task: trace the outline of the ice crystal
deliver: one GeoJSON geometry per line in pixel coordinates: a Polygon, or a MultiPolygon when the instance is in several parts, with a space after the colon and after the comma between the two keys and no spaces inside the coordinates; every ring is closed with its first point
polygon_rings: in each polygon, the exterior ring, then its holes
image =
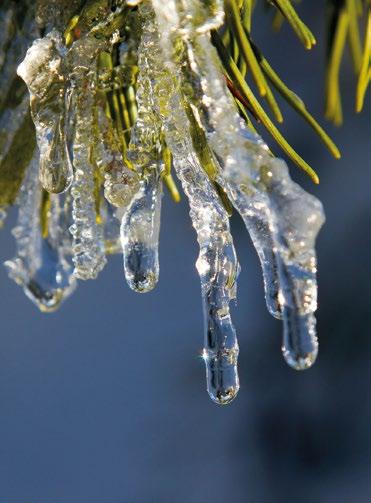
{"type": "MultiPolygon", "coordinates": [[[[247,127],[228,88],[218,55],[209,34],[223,25],[224,5],[222,0],[157,0],[123,1],[111,2],[88,2],[78,18],[71,17],[68,30],[63,33],[63,24],[58,16],[49,23],[45,35],[34,40],[17,70],[29,90],[31,115],[36,131],[37,147],[22,161],[17,184],[21,183],[18,222],[13,232],[17,243],[17,257],[6,263],[10,275],[43,311],[54,310],[73,290],[77,281],[95,278],[106,264],[106,254],[123,252],[125,277],[130,287],[140,293],[154,289],[159,277],[158,251],[162,194],[165,183],[176,194],[171,172],[175,173],[189,202],[190,215],[200,249],[196,267],[200,277],[204,316],[204,352],[208,392],[215,403],[226,404],[236,396],[239,386],[237,367],[238,343],[230,312],[230,304],[236,297],[239,266],[229,225],[232,206],[241,216],[261,262],[267,307],[273,316],[283,321],[283,354],[289,365],[298,370],[311,366],[318,354],[314,312],[317,306],[315,239],[324,220],[321,203],[291,180],[285,162],[272,156],[262,138],[247,127]]],[[[22,96],[12,114],[1,115],[0,121],[8,123],[5,137],[1,139],[0,161],[12,145],[17,132],[28,116],[27,100],[22,96]]],[[[39,20],[48,18],[47,4],[40,1],[37,15],[39,20]]],[[[0,200],[0,208],[12,202],[10,195],[0,200]]],[[[0,21],[7,28],[7,16],[0,21]]]]}

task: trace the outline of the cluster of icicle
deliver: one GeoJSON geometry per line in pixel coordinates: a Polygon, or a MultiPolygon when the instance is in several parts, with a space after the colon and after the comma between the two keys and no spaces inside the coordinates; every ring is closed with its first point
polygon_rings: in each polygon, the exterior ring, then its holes
{"type": "Polygon", "coordinates": [[[125,275],[130,288],[140,292],[150,291],[156,284],[159,276],[158,246],[164,164],[160,151],[165,140],[173,155],[173,168],[189,201],[190,214],[200,248],[196,265],[201,281],[205,328],[203,356],[206,366],[208,392],[214,402],[225,405],[235,397],[239,388],[237,366],[238,344],[229,309],[230,302],[235,299],[239,266],[230,230],[228,214],[219,195],[222,189],[243,219],[259,257],[263,272],[267,307],[273,316],[283,321],[284,329],[282,350],[287,363],[295,369],[310,368],[316,357],[318,347],[314,315],[317,305],[315,239],[324,219],[321,203],[291,180],[285,162],[271,156],[262,139],[248,129],[240,117],[225,82],[216,51],[210,40],[210,31],[221,26],[224,12],[222,0],[144,0],[127,2],[138,7],[142,32],[138,49],[137,116],[127,153],[132,170],[122,157],[116,130],[100,105],[97,81],[97,58],[101,51],[109,51],[111,40],[88,33],[66,48],[60,33],[54,30],[34,42],[18,70],[30,91],[32,116],[36,129],[38,149],[26,174],[19,199],[19,220],[14,232],[17,242],[17,257],[7,263],[10,274],[42,310],[52,310],[74,289],[77,279],[95,278],[105,265],[107,253],[123,250],[125,275]],[[214,182],[205,172],[194,139],[194,127],[202,132],[217,172],[214,182]],[[104,185],[105,204],[96,211],[96,167],[104,185]],[[45,190],[51,194],[48,209],[48,233],[43,229],[41,208],[45,190]]]}

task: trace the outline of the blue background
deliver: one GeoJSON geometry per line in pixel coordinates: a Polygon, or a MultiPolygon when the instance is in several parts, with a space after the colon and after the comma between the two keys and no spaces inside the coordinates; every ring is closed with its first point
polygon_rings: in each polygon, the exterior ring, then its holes
{"type": "MultiPolygon", "coordinates": [[[[139,296],[128,289],[123,276],[121,256],[112,257],[97,282],[84,282],[56,314],[41,314],[0,268],[0,503],[176,503],[226,502],[240,503],[272,502],[361,503],[371,501],[371,405],[370,394],[371,360],[371,316],[370,293],[371,233],[370,95],[363,116],[354,116],[353,107],[355,84],[348,59],[341,78],[346,122],[342,129],[327,128],[343,151],[342,161],[334,161],[303,121],[285,105],[286,119],[282,129],[293,145],[319,172],[322,184],[316,188],[291,165],[292,176],[323,201],[328,219],[318,241],[319,269],[319,295],[318,328],[321,352],[314,368],[301,374],[286,367],[281,355],[281,324],[268,315],[265,306],[258,260],[240,219],[234,216],[231,223],[242,268],[239,284],[239,302],[233,313],[239,336],[241,389],[236,401],[224,409],[211,403],[205,391],[204,366],[200,356],[202,345],[202,317],[199,284],[194,265],[198,252],[185,201],[177,206],[165,196],[161,235],[161,280],[155,292],[139,296]]],[[[317,117],[321,117],[323,106],[324,26],[323,1],[305,2],[300,11],[321,42],[312,52],[306,52],[286,25],[278,36],[269,32],[267,20],[255,27],[255,38],[294,91],[298,91],[317,117]]],[[[16,218],[12,211],[1,235],[1,262],[14,255],[14,241],[9,232],[16,218]]]]}

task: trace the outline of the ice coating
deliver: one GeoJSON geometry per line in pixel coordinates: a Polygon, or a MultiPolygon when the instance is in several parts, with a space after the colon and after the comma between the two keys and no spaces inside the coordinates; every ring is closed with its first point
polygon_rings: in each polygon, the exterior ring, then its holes
{"type": "Polygon", "coordinates": [[[98,274],[103,268],[106,262],[104,244],[103,227],[97,220],[95,193],[95,166],[92,161],[91,154],[94,146],[93,123],[95,100],[94,78],[97,61],[97,55],[104,43],[92,37],[87,36],[75,42],[69,52],[70,78],[71,82],[68,123],[72,133],[69,145],[74,171],[74,178],[71,188],[71,192],[73,199],[73,224],[70,229],[73,236],[73,260],[75,267],[74,275],[83,280],[96,278],[98,274]]]}
{"type": "Polygon", "coordinates": [[[60,193],[69,188],[73,177],[72,167],[69,161],[66,142],[65,103],[65,77],[64,58],[65,48],[63,47],[61,34],[54,30],[45,37],[35,40],[33,44],[28,50],[22,63],[18,66],[17,73],[27,84],[30,94],[31,113],[36,129],[37,142],[40,153],[40,180],[46,191],[53,193],[60,193]]]}
{"type": "Polygon", "coordinates": [[[138,64],[139,70],[137,85],[137,118],[131,134],[131,138],[127,154],[128,159],[141,178],[140,188],[126,212],[123,218],[121,228],[121,236],[123,248],[125,277],[130,287],[134,290],[140,292],[146,292],[152,290],[158,281],[159,273],[159,264],[158,251],[160,224],[162,189],[162,184],[160,176],[161,166],[160,155],[162,126],[158,116],[154,110],[155,105],[156,81],[154,70],[156,63],[153,51],[154,27],[151,17],[151,10],[149,5],[140,5],[140,14],[143,20],[138,64]]]}
{"type": "Polygon", "coordinates": [[[10,277],[23,288],[26,294],[42,312],[48,312],[53,311],[58,308],[61,302],[72,293],[76,285],[73,275],[73,267],[67,254],[68,224],[62,206],[62,196],[52,195],[48,218],[48,236],[43,236],[40,219],[41,219],[42,190],[38,177],[38,157],[36,153],[22,185],[19,200],[20,205],[17,224],[13,231],[17,246],[17,252],[16,257],[5,262],[10,277]]]}
{"type": "Polygon", "coordinates": [[[120,148],[118,136],[114,128],[111,120],[107,118],[103,109],[98,106],[97,113],[97,127],[95,145],[95,161],[104,178],[104,194],[106,199],[113,205],[117,207],[127,207],[139,188],[139,179],[137,173],[126,166],[124,162],[120,148]]]}
{"type": "MultiPolygon", "coordinates": [[[[42,310],[54,310],[75,285],[75,278],[95,278],[106,262],[105,255],[123,250],[125,275],[131,288],[140,292],[151,290],[159,279],[158,249],[163,178],[170,172],[171,150],[174,170],[189,200],[191,217],[200,248],[196,266],[201,282],[205,329],[204,359],[206,367],[208,393],[216,403],[225,404],[235,397],[239,388],[237,369],[238,344],[229,309],[235,295],[239,268],[229,227],[231,203],[240,214],[251,237],[262,265],[267,306],[272,315],[283,321],[284,329],[282,351],[289,365],[296,369],[310,368],[316,357],[318,346],[314,313],[317,306],[315,239],[324,219],[321,204],[291,180],[284,162],[272,157],[262,139],[248,129],[238,114],[235,101],[227,88],[217,53],[210,40],[210,31],[221,26],[224,14],[223,0],[130,0],[89,2],[65,0],[67,11],[54,12],[54,2],[38,2],[38,21],[48,35],[35,41],[18,70],[31,93],[31,107],[41,154],[40,179],[49,192],[66,192],[49,196],[29,173],[22,186],[21,207],[16,231],[18,255],[7,263],[10,274],[42,310]],[[64,35],[67,47],[63,45],[61,33],[74,6],[82,8],[64,35]]],[[[0,46],[10,46],[5,57],[15,61],[0,60],[0,223],[5,214],[4,209],[14,201],[35,145],[32,123],[23,83],[15,77],[15,69],[25,53],[10,28],[17,10],[0,7],[0,46]],[[2,108],[3,98],[11,91],[14,95],[13,110],[2,108]],[[14,164],[6,161],[13,150],[23,153],[14,164]],[[22,135],[33,140],[26,148],[18,137],[22,135]],[[14,83],[9,77],[12,67],[14,83]]],[[[26,18],[19,29],[27,33],[27,47],[39,36],[32,21],[26,18]]],[[[35,159],[31,165],[34,175],[37,169],[35,159]]]]}
{"type": "Polygon", "coordinates": [[[207,386],[208,392],[213,401],[219,404],[229,403],[239,391],[239,382],[237,369],[238,347],[236,332],[230,316],[229,305],[236,295],[236,282],[239,271],[239,267],[229,227],[228,216],[211,182],[202,168],[193,147],[187,116],[182,106],[182,99],[177,89],[175,78],[180,77],[175,73],[171,74],[164,69],[169,60],[170,54],[167,50],[169,46],[162,44],[163,54],[159,46],[159,35],[156,29],[153,34],[153,45],[152,50],[158,61],[165,57],[163,64],[152,68],[153,78],[157,83],[157,112],[162,119],[167,143],[173,154],[175,171],[189,200],[191,220],[197,234],[200,251],[196,266],[200,276],[205,325],[203,358],[206,366],[207,386]]]}
{"type": "MultiPolygon", "coordinates": [[[[292,181],[288,174],[284,161],[272,159],[261,139],[247,129],[238,114],[221,72],[216,50],[212,45],[208,34],[192,29],[192,22],[188,23],[188,30],[184,30],[179,14],[165,20],[165,8],[160,1],[153,0],[162,34],[162,45],[172,58],[172,68],[176,66],[176,56],[171,51],[168,39],[175,41],[177,36],[183,40],[183,51],[180,57],[183,70],[183,93],[193,108],[204,131],[205,136],[215,155],[214,161],[221,166],[218,182],[227,192],[232,202],[242,217],[261,261],[268,309],[275,317],[283,319],[284,327],[283,353],[290,366],[297,369],[307,368],[315,361],[318,348],[313,313],[316,309],[316,260],[314,248],[314,241],[324,220],[321,204],[292,181]],[[170,23],[171,29],[166,32],[166,27],[170,23]]],[[[200,2],[187,2],[189,20],[202,8],[200,2]]]]}

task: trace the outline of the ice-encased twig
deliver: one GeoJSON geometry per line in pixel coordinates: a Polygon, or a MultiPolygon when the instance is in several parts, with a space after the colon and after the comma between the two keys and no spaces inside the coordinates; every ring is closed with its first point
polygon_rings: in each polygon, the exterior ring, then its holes
{"type": "Polygon", "coordinates": [[[22,286],[26,294],[42,312],[54,311],[66,297],[70,295],[76,286],[76,281],[73,276],[73,268],[67,255],[66,235],[68,234],[68,225],[67,216],[64,212],[65,208],[61,208],[63,196],[52,195],[49,216],[48,235],[43,237],[41,222],[42,189],[38,177],[38,153],[36,152],[27,172],[19,194],[19,210],[17,224],[13,231],[17,246],[17,253],[16,257],[5,262],[10,277],[18,284],[22,286]]]}
{"type": "Polygon", "coordinates": [[[18,67],[17,73],[27,84],[30,94],[31,113],[36,129],[36,134],[40,155],[40,169],[39,174],[42,185],[48,192],[59,193],[68,189],[72,181],[73,173],[68,154],[66,142],[65,83],[67,77],[64,62],[66,49],[63,45],[61,34],[54,30],[44,37],[36,40],[28,50],[23,61],[18,67]]]}
{"type": "Polygon", "coordinates": [[[236,332],[230,316],[229,305],[236,295],[236,284],[239,268],[232,237],[230,233],[228,216],[210,181],[200,165],[192,144],[188,120],[182,105],[182,100],[177,88],[176,80],[180,78],[176,71],[171,73],[171,40],[166,38],[169,33],[163,33],[164,39],[161,39],[162,52],[159,46],[159,35],[157,29],[154,33],[152,52],[161,63],[151,70],[156,73],[158,86],[156,110],[163,122],[166,141],[173,154],[175,171],[189,200],[192,223],[196,231],[200,250],[196,265],[200,277],[204,312],[205,338],[203,356],[206,366],[207,386],[208,392],[213,401],[219,404],[229,403],[238,394],[239,382],[237,369],[238,347],[236,332]]]}
{"type": "Polygon", "coordinates": [[[106,262],[104,246],[103,229],[101,224],[97,222],[94,175],[96,167],[93,163],[91,157],[94,146],[93,123],[96,90],[95,86],[97,55],[102,48],[103,42],[87,36],[75,42],[68,53],[69,61],[71,87],[69,96],[68,125],[72,133],[69,142],[69,150],[71,154],[74,170],[74,178],[71,188],[71,192],[73,199],[73,224],[70,229],[73,236],[73,261],[75,265],[74,275],[81,279],[94,279],[103,268],[106,262]]]}
{"type": "MultiPolygon", "coordinates": [[[[280,164],[281,170],[273,169],[278,164],[269,156],[266,146],[257,135],[248,131],[238,115],[223,78],[215,49],[212,45],[208,34],[192,29],[192,21],[188,22],[188,30],[185,30],[175,3],[171,2],[178,15],[170,19],[173,42],[176,35],[182,39],[184,47],[183,58],[183,91],[187,99],[197,107],[197,103],[201,103],[197,110],[197,114],[204,129],[205,135],[215,154],[215,159],[222,167],[219,182],[225,189],[234,205],[242,216],[256,248],[262,265],[268,309],[274,316],[284,318],[284,335],[283,352],[288,363],[296,369],[306,368],[312,364],[317,354],[317,340],[315,334],[315,321],[313,313],[316,308],[315,296],[316,292],[314,240],[323,222],[323,213],[321,205],[317,200],[300,189],[300,198],[298,198],[298,186],[290,180],[285,164],[280,164]],[[266,167],[276,183],[271,185],[261,176],[266,167]],[[300,247],[303,235],[308,233],[312,237],[300,247]],[[291,199],[296,200],[296,206],[287,211],[291,199]],[[284,180],[284,191],[279,191],[279,180],[284,180]],[[298,219],[296,213],[301,212],[306,218],[298,219]],[[306,259],[301,258],[305,251],[306,259]]],[[[200,1],[183,0],[188,6],[189,21],[204,9],[200,1]]],[[[166,10],[159,0],[154,0],[164,21],[166,10]]],[[[163,21],[162,29],[166,29],[163,21]]]]}
{"type": "Polygon", "coordinates": [[[158,63],[153,50],[154,39],[156,35],[152,17],[152,12],[149,5],[140,5],[140,15],[142,19],[142,35],[139,49],[137,91],[137,118],[132,131],[127,156],[134,168],[141,178],[139,191],[132,201],[124,215],[121,227],[121,235],[123,248],[125,277],[130,287],[138,292],[146,292],[153,289],[159,279],[159,263],[158,254],[161,208],[162,184],[160,175],[161,167],[161,159],[160,155],[162,126],[158,116],[155,112],[155,101],[157,78],[155,68],[158,63]]]}

